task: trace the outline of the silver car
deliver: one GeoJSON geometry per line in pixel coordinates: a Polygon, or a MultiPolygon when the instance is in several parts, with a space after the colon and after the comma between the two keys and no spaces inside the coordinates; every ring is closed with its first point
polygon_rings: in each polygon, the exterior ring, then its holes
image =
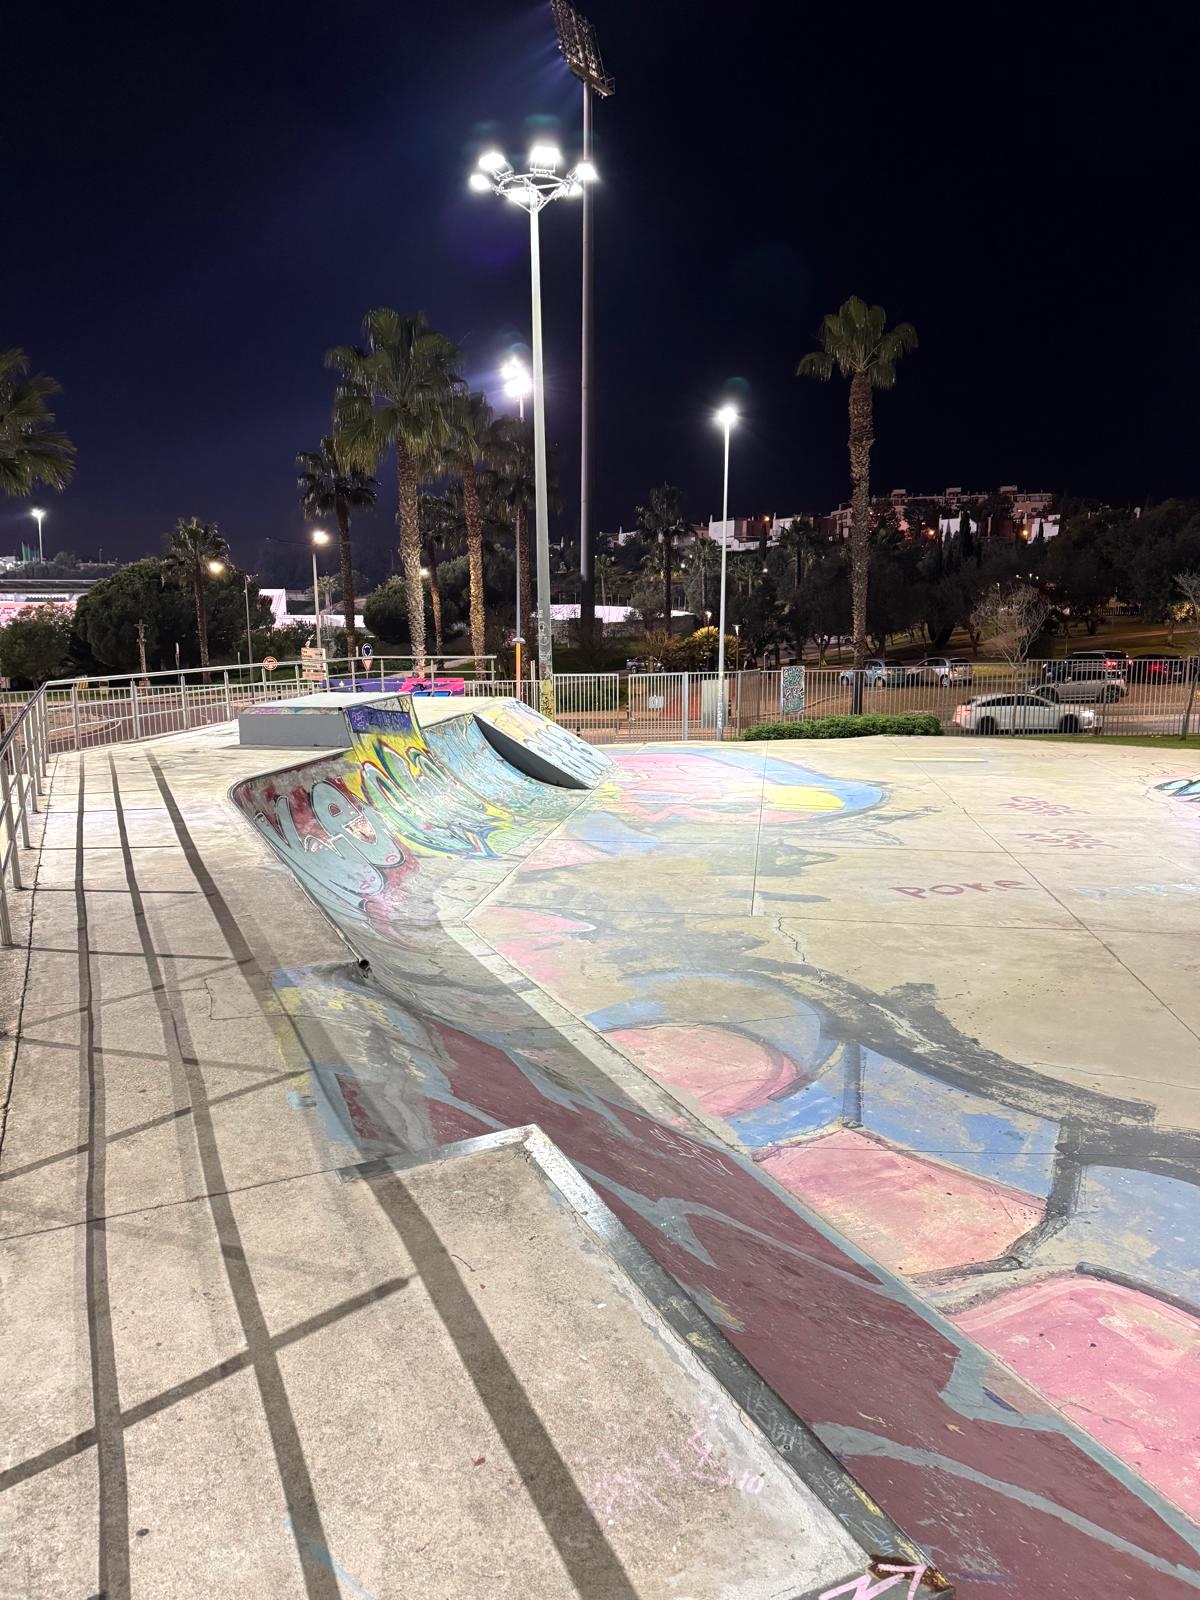
{"type": "Polygon", "coordinates": [[[1043,687],[1040,692],[1049,699],[1073,703],[1090,702],[1113,703],[1125,697],[1127,690],[1127,680],[1123,674],[1098,662],[1068,662],[1066,673],[1043,687]]]}

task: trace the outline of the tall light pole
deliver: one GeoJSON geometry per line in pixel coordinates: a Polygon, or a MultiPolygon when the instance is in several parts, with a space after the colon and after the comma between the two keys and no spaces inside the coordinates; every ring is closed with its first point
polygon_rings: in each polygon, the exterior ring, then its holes
{"type": "Polygon", "coordinates": [[[39,564],[44,564],[43,529],[43,524],[46,513],[44,509],[38,508],[33,508],[31,513],[37,523],[38,533],[39,564]]]}
{"type": "Polygon", "coordinates": [[[314,607],[316,615],[316,646],[319,651],[322,647],[321,608],[318,585],[317,548],[328,543],[331,536],[323,530],[317,529],[311,531],[312,553],[312,566],[314,607]]]}
{"type": "MultiPolygon", "coordinates": [[[[522,674],[522,575],[521,548],[524,514],[523,508],[518,505],[514,544],[516,589],[515,596],[515,676],[519,688],[522,674]]],[[[501,369],[501,376],[505,379],[504,388],[506,396],[517,399],[519,420],[523,423],[525,415],[525,399],[532,391],[532,378],[523,363],[514,354],[501,369]]]]}
{"type": "MultiPolygon", "coordinates": [[[[593,286],[592,195],[586,191],[583,197],[582,234],[580,510],[581,638],[590,646],[594,633],[595,580],[590,508],[592,436],[593,286]]],[[[592,95],[605,98],[613,94],[616,83],[605,71],[591,23],[564,0],[550,0],[560,51],[570,71],[580,80],[582,89],[582,157],[587,164],[592,162],[592,95]]]]}
{"type": "Polygon", "coordinates": [[[250,602],[249,589],[249,574],[244,574],[244,592],[247,647],[247,665],[251,666],[253,661],[250,602]]]}
{"type": "Polygon", "coordinates": [[[728,503],[730,440],[731,431],[737,420],[737,412],[731,405],[725,405],[718,410],[714,419],[723,430],[724,440],[721,559],[720,578],[718,665],[718,691],[717,718],[718,738],[723,740],[726,718],[725,656],[727,547],[728,543],[728,503]]]}
{"type": "Polygon", "coordinates": [[[476,192],[493,191],[528,213],[530,221],[532,359],[535,483],[535,520],[537,571],[539,673],[544,685],[541,694],[542,709],[547,715],[553,712],[553,672],[548,519],[548,501],[541,302],[539,212],[555,199],[580,197],[597,175],[591,162],[581,161],[563,176],[558,173],[563,158],[555,146],[537,145],[530,151],[528,171],[519,174],[499,151],[486,151],[468,180],[476,192]]]}

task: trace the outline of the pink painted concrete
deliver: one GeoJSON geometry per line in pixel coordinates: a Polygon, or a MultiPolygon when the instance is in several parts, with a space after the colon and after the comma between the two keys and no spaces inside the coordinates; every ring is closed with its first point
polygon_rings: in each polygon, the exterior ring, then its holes
{"type": "Polygon", "coordinates": [[[1052,1403],[1193,1517],[1200,1521],[1200,1324],[1195,1317],[1133,1289],[1075,1274],[1006,1293],[953,1319],[972,1339],[1005,1361],[1052,1403]]]}
{"type": "Polygon", "coordinates": [[[908,1274],[993,1258],[1042,1217],[1040,1207],[1012,1190],[888,1147],[850,1129],[841,1129],[817,1140],[782,1148],[760,1162],[783,1186],[815,1208],[840,1231],[884,1265],[908,1274]]]}
{"type": "Polygon", "coordinates": [[[779,1051],[716,1026],[693,1024],[661,1024],[608,1031],[606,1037],[629,1055],[641,1069],[661,1083],[692,1096],[708,1113],[725,1117],[757,1106],[791,1085],[798,1075],[796,1065],[779,1051]]]}

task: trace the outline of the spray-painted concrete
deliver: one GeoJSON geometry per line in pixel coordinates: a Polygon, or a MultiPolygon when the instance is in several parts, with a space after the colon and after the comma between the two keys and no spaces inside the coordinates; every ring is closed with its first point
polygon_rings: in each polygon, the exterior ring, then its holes
{"type": "MultiPolygon", "coordinates": [[[[1159,787],[1193,775],[1147,752],[1005,742],[866,741],[854,744],[623,751],[593,792],[548,791],[500,768],[453,767],[431,731],[381,731],[350,758],[300,766],[238,791],[255,827],[236,842],[216,797],[254,758],[212,740],[164,740],[152,792],[172,794],[171,830],[190,826],[185,866],[236,965],[187,1007],[210,1041],[221,1017],[233,1051],[271,1015],[292,1068],[290,1112],[282,1086],[223,1107],[227,1161],[242,1185],[294,1169],[298,1139],[357,1160],[419,1151],[501,1127],[538,1123],[758,1372],[969,1596],[1194,1594],[1200,1584],[1194,1514],[1196,1146],[1200,1077],[1200,840],[1189,799],[1159,787]],[[322,907],[367,973],[312,919],[297,884],[322,907]],[[247,980],[252,1006],[228,999],[247,980]]],[[[185,878],[171,857],[140,869],[171,919],[185,878]]],[[[100,893],[115,873],[100,826],[87,872],[100,893]]],[[[115,1164],[109,1179],[143,1198],[147,1177],[115,1164]]]]}

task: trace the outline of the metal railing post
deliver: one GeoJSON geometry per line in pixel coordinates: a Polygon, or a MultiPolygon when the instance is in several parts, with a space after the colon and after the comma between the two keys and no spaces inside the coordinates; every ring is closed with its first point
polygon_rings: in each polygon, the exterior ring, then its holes
{"type": "Polygon", "coordinates": [[[226,720],[233,720],[233,714],[229,673],[226,668],[223,675],[224,681],[224,691],[226,710],[226,720]]]}
{"type": "Polygon", "coordinates": [[[72,708],[74,739],[74,749],[76,753],[81,753],[80,725],[78,695],[78,682],[72,684],[72,708]]]}
{"type": "Polygon", "coordinates": [[[27,768],[30,786],[30,800],[31,808],[36,815],[39,811],[40,788],[37,759],[36,738],[37,717],[35,713],[31,713],[31,708],[27,707],[23,728],[27,768]]]}
{"type": "Polygon", "coordinates": [[[139,740],[141,736],[140,707],[139,706],[137,684],[136,680],[131,679],[130,685],[131,693],[131,707],[133,734],[134,740],[139,740]]]}
{"type": "MultiPolygon", "coordinates": [[[[16,830],[13,816],[11,788],[6,760],[0,757],[0,810],[4,818],[12,869],[14,887],[18,890],[23,890],[16,830]]],[[[22,827],[25,848],[30,848],[27,827],[22,827]]],[[[22,807],[22,822],[24,822],[24,813],[22,807]]]]}
{"type": "Polygon", "coordinates": [[[681,684],[682,696],[681,740],[687,741],[689,736],[689,717],[690,675],[688,671],[683,671],[681,684]]]}
{"type": "Polygon", "coordinates": [[[191,726],[187,694],[187,686],[182,672],[179,676],[179,691],[180,695],[184,730],[189,731],[191,726]]]}

